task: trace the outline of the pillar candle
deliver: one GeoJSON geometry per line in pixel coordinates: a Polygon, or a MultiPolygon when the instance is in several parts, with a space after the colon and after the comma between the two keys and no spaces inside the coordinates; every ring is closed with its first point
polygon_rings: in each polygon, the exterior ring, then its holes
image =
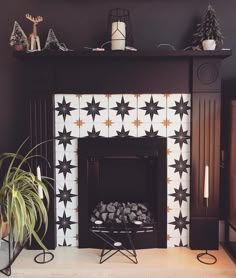
{"type": "Polygon", "coordinates": [[[116,21],[118,22],[113,22],[112,25],[111,45],[111,49],[114,50],[125,50],[126,31],[126,25],[124,22],[116,21]]]}
{"type": "Polygon", "coordinates": [[[204,187],[204,198],[208,199],[209,197],[209,167],[207,164],[205,167],[205,172],[204,187]]]}
{"type": "MultiPolygon", "coordinates": [[[[38,194],[41,199],[43,199],[44,198],[42,186],[40,184],[38,187],[38,194]]],[[[37,179],[40,181],[42,181],[41,175],[41,171],[39,165],[37,168],[37,179]]]]}

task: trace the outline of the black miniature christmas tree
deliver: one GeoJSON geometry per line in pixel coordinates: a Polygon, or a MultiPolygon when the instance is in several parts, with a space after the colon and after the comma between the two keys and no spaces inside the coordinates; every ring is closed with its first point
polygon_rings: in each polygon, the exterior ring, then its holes
{"type": "Polygon", "coordinates": [[[26,51],[27,50],[29,46],[27,37],[24,32],[23,30],[17,21],[15,21],[14,24],[12,32],[10,39],[10,46],[14,47],[16,51],[17,50],[22,50],[26,51]]]}
{"type": "Polygon", "coordinates": [[[194,38],[193,45],[200,49],[202,49],[202,42],[205,40],[211,39],[215,40],[216,44],[218,48],[223,45],[223,36],[221,32],[219,23],[216,14],[215,10],[213,9],[211,5],[209,5],[205,15],[205,17],[202,23],[197,25],[197,31],[194,35],[194,38]]]}

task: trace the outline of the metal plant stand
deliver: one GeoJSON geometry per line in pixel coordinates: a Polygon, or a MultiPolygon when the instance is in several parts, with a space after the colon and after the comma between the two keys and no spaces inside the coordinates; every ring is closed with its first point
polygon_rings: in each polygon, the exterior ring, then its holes
{"type": "Polygon", "coordinates": [[[2,239],[1,241],[0,252],[0,272],[7,276],[10,276],[11,274],[11,267],[15,260],[21,252],[25,245],[27,241],[27,239],[26,237],[22,245],[19,244],[15,245],[14,239],[10,237],[10,235],[6,236],[8,237],[2,239]]]}

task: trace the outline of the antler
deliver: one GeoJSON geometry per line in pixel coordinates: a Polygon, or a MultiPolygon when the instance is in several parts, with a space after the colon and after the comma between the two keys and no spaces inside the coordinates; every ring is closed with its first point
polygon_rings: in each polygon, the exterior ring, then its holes
{"type": "Polygon", "coordinates": [[[42,16],[32,17],[30,14],[26,14],[26,18],[32,22],[36,24],[43,21],[43,17],[42,16]]]}

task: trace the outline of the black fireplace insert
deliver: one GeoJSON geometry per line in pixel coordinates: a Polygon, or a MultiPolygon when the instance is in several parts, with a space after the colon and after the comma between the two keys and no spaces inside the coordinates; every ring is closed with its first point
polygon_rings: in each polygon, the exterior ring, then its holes
{"type": "MultiPolygon", "coordinates": [[[[78,139],[79,173],[79,178],[78,182],[79,190],[79,248],[103,248],[102,243],[91,235],[89,231],[92,225],[98,220],[102,221],[105,226],[112,229],[115,227],[122,232],[122,224],[133,225],[135,221],[142,221],[140,232],[136,233],[133,239],[136,248],[165,248],[167,244],[167,161],[166,157],[167,153],[166,138],[160,137],[152,138],[84,138],[78,139]],[[144,227],[152,225],[152,232],[146,233],[142,232],[144,227]]],[[[121,232],[119,240],[124,241],[121,232]]]]}

